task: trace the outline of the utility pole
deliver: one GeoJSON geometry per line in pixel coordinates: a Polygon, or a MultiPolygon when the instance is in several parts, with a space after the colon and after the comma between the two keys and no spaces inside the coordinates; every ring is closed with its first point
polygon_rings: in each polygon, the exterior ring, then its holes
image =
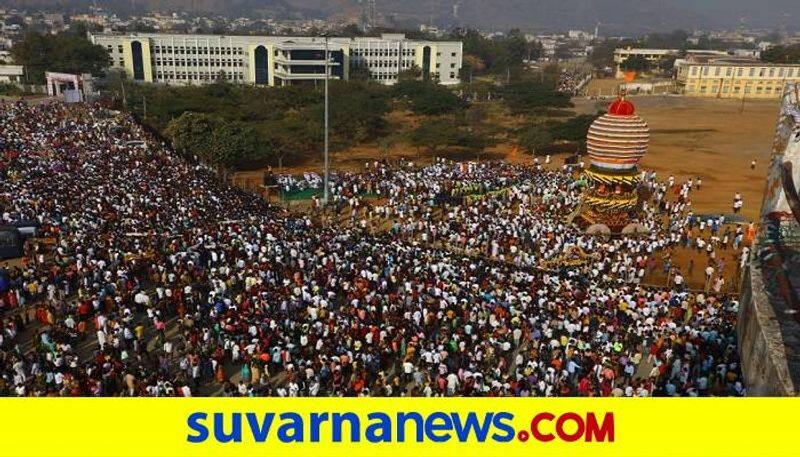
{"type": "Polygon", "coordinates": [[[127,100],[125,90],[124,81],[121,77],[120,80],[122,95],[123,101],[122,99],[123,105],[123,106],[127,107],[127,100]]]}
{"type": "Polygon", "coordinates": [[[742,102],[740,108],[740,113],[743,113],[745,109],[745,101],[749,83],[745,82],[743,85],[742,90],[742,102]]]}
{"type": "Polygon", "coordinates": [[[329,36],[326,32],[324,36],[325,42],[325,62],[324,66],[325,70],[324,89],[324,186],[323,205],[327,206],[329,202],[329,48],[328,46],[329,36]]]}

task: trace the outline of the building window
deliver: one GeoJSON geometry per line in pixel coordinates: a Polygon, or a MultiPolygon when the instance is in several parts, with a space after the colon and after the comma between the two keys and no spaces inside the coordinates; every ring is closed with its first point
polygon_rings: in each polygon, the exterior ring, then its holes
{"type": "Polygon", "coordinates": [[[422,71],[422,75],[424,80],[430,79],[431,73],[431,69],[430,65],[431,61],[431,50],[430,46],[423,47],[422,71]]]}
{"type": "Polygon", "coordinates": [[[144,78],[143,53],[142,44],[138,41],[132,41],[131,44],[133,75],[133,80],[143,80],[144,78]]]}
{"type": "Polygon", "coordinates": [[[259,46],[254,50],[255,70],[255,84],[267,84],[269,79],[269,54],[264,46],[259,46]]]}

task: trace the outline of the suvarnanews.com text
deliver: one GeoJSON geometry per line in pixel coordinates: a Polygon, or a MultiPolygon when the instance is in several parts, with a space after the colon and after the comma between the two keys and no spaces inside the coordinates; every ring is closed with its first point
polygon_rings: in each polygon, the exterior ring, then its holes
{"type": "Polygon", "coordinates": [[[515,440],[545,442],[559,441],[568,442],[615,442],[614,413],[570,412],[556,414],[545,412],[532,413],[529,420],[517,419],[513,413],[502,411],[482,413],[470,413],[440,411],[427,413],[409,412],[386,413],[377,411],[367,413],[319,411],[310,413],[282,412],[194,412],[187,417],[188,432],[186,438],[189,443],[216,442],[220,443],[257,442],[301,443],[308,442],[347,442],[390,443],[419,442],[442,443],[450,441],[507,443],[515,440]]]}

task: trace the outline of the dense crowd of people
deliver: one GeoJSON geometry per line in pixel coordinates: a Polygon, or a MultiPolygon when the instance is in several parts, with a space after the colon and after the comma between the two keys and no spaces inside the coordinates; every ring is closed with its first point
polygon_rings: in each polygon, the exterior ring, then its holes
{"type": "Polygon", "coordinates": [[[557,83],[556,90],[561,93],[564,93],[573,96],[579,95],[585,85],[591,77],[591,73],[585,69],[562,69],[557,83]]]}
{"type": "MultiPolygon", "coordinates": [[[[325,212],[315,196],[316,211],[290,213],[222,183],[210,168],[176,154],[125,115],[90,105],[5,103],[0,112],[0,156],[8,157],[0,167],[0,225],[35,220],[39,234],[27,243],[24,262],[0,269],[0,395],[121,396],[271,395],[276,396],[602,396],[744,395],[734,332],[738,303],[718,282],[728,250],[746,254],[740,231],[733,232],[720,220],[706,220],[692,214],[690,194],[700,183],[659,182],[654,174],[643,174],[647,198],[639,220],[649,235],[604,239],[586,235],[568,220],[578,207],[582,183],[575,169],[499,163],[453,163],[441,160],[423,168],[412,163],[370,162],[361,172],[335,173],[331,186],[332,204],[325,212]],[[687,290],[684,277],[693,266],[676,264],[670,254],[675,247],[699,249],[707,258],[712,277],[704,290],[687,290]],[[645,278],[660,267],[672,278],[667,285],[648,285],[645,278]]],[[[281,186],[307,186],[282,177],[281,186]]]]}

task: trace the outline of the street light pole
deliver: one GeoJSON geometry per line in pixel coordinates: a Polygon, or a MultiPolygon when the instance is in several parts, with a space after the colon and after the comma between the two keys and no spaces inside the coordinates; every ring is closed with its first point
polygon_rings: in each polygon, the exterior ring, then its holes
{"type": "Polygon", "coordinates": [[[325,35],[325,58],[324,103],[324,190],[323,203],[326,207],[329,202],[329,93],[328,89],[329,81],[329,59],[328,36],[325,35]]]}

